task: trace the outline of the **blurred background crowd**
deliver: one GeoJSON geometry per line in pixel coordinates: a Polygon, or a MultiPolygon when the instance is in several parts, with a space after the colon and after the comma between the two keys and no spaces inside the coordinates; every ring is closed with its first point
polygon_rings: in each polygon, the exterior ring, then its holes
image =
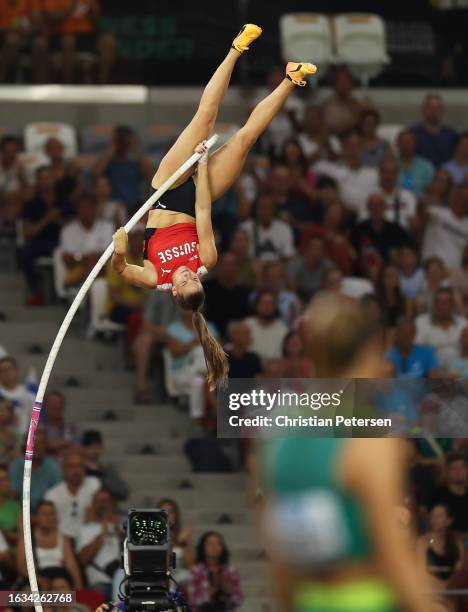
{"type": "MultiPolygon", "coordinates": [[[[407,500],[403,523],[417,528],[415,552],[442,588],[468,588],[468,467],[468,450],[463,379],[468,372],[468,132],[446,122],[443,93],[421,95],[419,120],[409,125],[384,125],[372,94],[356,97],[352,72],[342,65],[330,72],[330,89],[324,96],[292,97],[256,146],[235,186],[212,207],[219,257],[218,265],[205,281],[205,315],[229,356],[230,378],[297,378],[313,376],[315,366],[303,352],[300,315],[316,295],[332,291],[358,301],[381,326],[386,349],[388,379],[427,381],[423,394],[394,398],[389,409],[405,430],[421,426],[427,437],[407,442],[407,500]]],[[[21,134],[5,125],[0,143],[0,238],[14,250],[13,275],[22,274],[27,288],[25,300],[32,320],[52,304],[70,301],[116,231],[146,199],[156,165],[177,134],[178,128],[155,129],[123,125],[83,127],[56,124],[53,129],[21,134]]],[[[32,494],[35,557],[43,590],[77,589],[81,604],[91,609],[116,591],[119,580],[119,527],[131,484],[103,457],[106,441],[99,428],[82,430],[72,410],[66,412],[67,388],[82,384],[77,375],[47,394],[34,456],[32,494]]],[[[93,342],[110,341],[123,369],[132,372],[133,411],[171,399],[191,425],[191,436],[183,450],[193,471],[244,471],[248,446],[242,442],[231,457],[216,439],[216,398],[206,388],[204,359],[188,313],[177,310],[169,294],[131,288],[109,268],[96,280],[82,314],[79,332],[93,342]]],[[[118,83],[119,47],[114,36],[99,29],[102,8],[97,0],[0,1],[0,82],[118,83]]],[[[0,583],[2,588],[27,585],[21,522],[22,453],[37,381],[0,337],[0,583]]],[[[243,598],[238,570],[229,562],[229,551],[220,531],[208,531],[195,540],[178,504],[161,490],[159,506],[169,510],[180,567],[178,575],[194,611],[236,610],[243,598]]],[[[143,223],[129,237],[129,263],[142,263],[143,223]]],[[[457,63],[465,51],[449,49],[454,65],[442,64],[440,78],[464,80],[457,63]]],[[[284,74],[272,68],[265,83],[272,90],[284,74]]],[[[445,601],[448,609],[463,608],[463,596],[445,601]]],[[[232,523],[228,505],[218,523],[232,523]]]]}
{"type": "Polygon", "coordinates": [[[468,52],[464,27],[468,6],[465,0],[414,0],[409,4],[382,0],[377,4],[371,0],[317,0],[312,9],[308,0],[294,0],[286,5],[280,2],[273,5],[267,0],[229,2],[221,6],[202,0],[196,6],[186,2],[175,5],[168,0],[159,0],[156,12],[152,0],[141,0],[132,6],[122,0],[2,0],[0,4],[0,81],[11,83],[120,84],[124,83],[167,84],[177,85],[181,82],[180,70],[188,60],[191,68],[182,77],[184,84],[199,84],[206,81],[209,75],[209,62],[216,60],[225,49],[226,40],[231,38],[231,23],[262,23],[264,36],[258,47],[262,56],[248,60],[250,72],[242,71],[235,77],[235,82],[258,80],[279,53],[280,42],[279,27],[280,18],[286,12],[309,12],[335,14],[346,12],[376,13],[386,21],[387,47],[392,62],[383,73],[376,76],[376,85],[409,86],[466,86],[468,75],[466,67],[468,52]],[[202,14],[210,15],[210,20],[199,19],[202,14]]]}

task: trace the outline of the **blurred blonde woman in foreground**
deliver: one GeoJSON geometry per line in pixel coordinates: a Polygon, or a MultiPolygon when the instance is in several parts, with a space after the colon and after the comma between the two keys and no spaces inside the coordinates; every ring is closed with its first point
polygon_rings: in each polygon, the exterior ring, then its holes
{"type": "MultiPolygon", "coordinates": [[[[442,609],[431,601],[425,576],[419,572],[409,543],[395,517],[396,509],[404,498],[401,444],[393,438],[318,438],[292,437],[271,440],[264,444],[261,456],[261,469],[266,500],[264,520],[268,553],[272,560],[274,578],[273,582],[281,612],[429,612],[442,609]]],[[[305,314],[303,330],[307,356],[315,363],[317,378],[327,379],[380,378],[384,368],[382,336],[378,325],[372,323],[358,303],[339,296],[327,294],[316,298],[305,314]]]]}

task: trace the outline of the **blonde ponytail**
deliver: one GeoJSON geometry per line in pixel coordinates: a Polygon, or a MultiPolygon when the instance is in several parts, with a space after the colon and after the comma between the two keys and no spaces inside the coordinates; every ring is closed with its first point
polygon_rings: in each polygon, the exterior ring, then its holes
{"type": "Polygon", "coordinates": [[[213,336],[209,330],[204,316],[196,309],[192,316],[192,321],[204,353],[207,370],[207,380],[210,391],[214,391],[218,387],[222,387],[226,386],[229,368],[228,363],[227,356],[219,342],[213,336]]]}

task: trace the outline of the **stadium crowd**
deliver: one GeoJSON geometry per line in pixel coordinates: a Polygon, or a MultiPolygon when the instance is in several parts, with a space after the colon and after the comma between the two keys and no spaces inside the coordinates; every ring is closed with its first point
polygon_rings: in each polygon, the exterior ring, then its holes
{"type": "MultiPolygon", "coordinates": [[[[235,186],[212,207],[219,253],[218,265],[205,282],[205,316],[228,353],[231,378],[297,378],[313,376],[314,364],[305,356],[301,334],[301,312],[319,292],[337,292],[360,302],[381,324],[387,353],[388,377],[403,380],[427,379],[429,393],[394,403],[391,410],[407,430],[416,425],[427,429],[427,440],[408,441],[408,497],[405,503],[421,535],[416,546],[422,561],[443,587],[468,587],[468,566],[464,561],[468,529],[468,456],[467,429],[460,397],[468,361],[468,136],[445,124],[443,99],[429,94],[422,102],[420,122],[402,129],[393,143],[378,137],[379,113],[369,100],[356,100],[348,70],[338,69],[331,96],[312,107],[294,97],[257,144],[235,186]],[[451,430],[442,427],[455,412],[461,417],[451,430]]],[[[2,231],[16,234],[20,260],[29,290],[28,305],[40,307],[44,302],[38,260],[56,253],[55,264],[63,267],[65,288],[72,290],[82,282],[116,229],[145,198],[154,168],[130,127],[117,126],[106,150],[86,168],[64,157],[64,146],[55,137],[46,141],[43,163],[32,172],[19,161],[20,142],[13,136],[4,137],[0,146],[0,210],[2,231]]],[[[37,436],[32,495],[37,563],[44,583],[50,586],[60,577],[108,595],[111,582],[109,573],[117,553],[118,495],[127,489],[113,468],[101,462],[103,443],[98,431],[79,432],[65,417],[65,395],[51,391],[46,398],[46,420],[37,436]]],[[[126,328],[126,360],[135,371],[135,403],[152,403],[154,368],[163,366],[202,432],[208,436],[216,430],[215,397],[206,389],[204,359],[188,314],[177,310],[169,294],[129,288],[109,267],[99,281],[107,287],[106,317],[126,328]]],[[[0,473],[1,566],[4,583],[26,576],[21,550],[20,496],[22,464],[19,454],[33,395],[18,379],[18,366],[11,356],[0,358],[0,453],[5,467],[0,473]]],[[[174,515],[174,535],[185,563],[187,591],[195,610],[202,610],[214,592],[230,601],[226,609],[235,609],[242,599],[238,575],[228,562],[228,553],[220,533],[205,534],[195,551],[188,529],[181,527],[178,507],[170,500],[163,500],[174,515]],[[203,592],[208,572],[216,577],[215,587],[203,592]]],[[[142,225],[130,235],[128,261],[141,264],[142,225]]]]}
{"type": "Polygon", "coordinates": [[[23,0],[17,1],[3,0],[0,4],[0,83],[28,82],[37,84],[54,82],[67,84],[72,83],[109,83],[112,79],[117,57],[117,44],[112,34],[100,32],[101,2],[98,0],[23,0]]]}
{"type": "MultiPolygon", "coordinates": [[[[77,591],[77,607],[81,612],[92,611],[101,603],[116,597],[123,573],[119,566],[122,544],[121,527],[125,514],[118,504],[125,501],[129,494],[129,488],[114,466],[103,459],[104,442],[99,430],[80,431],[66,416],[66,395],[53,389],[46,394],[44,405],[44,420],[37,431],[32,469],[31,499],[34,553],[40,591],[77,591]]],[[[19,381],[19,370],[15,359],[5,354],[0,361],[0,587],[28,592],[27,570],[23,539],[21,501],[23,475],[23,456],[28,416],[35,393],[19,381]]],[[[166,510],[170,518],[172,542],[178,561],[175,577],[184,590],[193,610],[216,610],[222,601],[234,610],[243,600],[238,571],[229,563],[229,551],[220,532],[204,532],[198,543],[194,544],[191,525],[183,525],[178,503],[168,497],[157,502],[157,507],[166,510]],[[207,588],[207,575],[212,576],[211,588],[207,588]]]]}

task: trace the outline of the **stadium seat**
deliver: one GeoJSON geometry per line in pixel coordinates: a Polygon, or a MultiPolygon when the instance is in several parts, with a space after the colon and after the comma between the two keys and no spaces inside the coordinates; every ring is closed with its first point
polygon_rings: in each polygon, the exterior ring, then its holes
{"type": "Polygon", "coordinates": [[[377,133],[379,137],[384,140],[388,142],[394,152],[395,152],[396,148],[396,143],[399,133],[403,130],[405,126],[398,124],[383,124],[378,127],[377,133]]]}
{"type": "Polygon", "coordinates": [[[24,130],[24,142],[26,152],[33,153],[42,152],[45,143],[49,138],[54,137],[61,141],[65,149],[65,158],[76,156],[78,150],[76,133],[75,128],[70,125],[62,123],[43,123],[31,123],[26,126],[24,130]]]}
{"type": "Polygon", "coordinates": [[[90,125],[82,129],[80,136],[81,142],[81,151],[86,154],[99,154],[104,150],[111,140],[114,128],[114,125],[90,125]]]}
{"type": "Polygon", "coordinates": [[[354,13],[336,16],[333,21],[334,25],[336,53],[336,62],[342,64],[346,64],[354,75],[361,80],[362,86],[367,86],[370,79],[379,75],[390,60],[386,52],[386,41],[385,26],[383,21],[378,15],[354,13]]]}
{"type": "Polygon", "coordinates": [[[330,22],[326,15],[310,13],[291,13],[283,15],[280,19],[281,50],[284,61],[291,61],[304,60],[312,62],[320,67],[320,76],[324,75],[329,64],[333,61],[332,42],[332,36],[330,22]]]}

